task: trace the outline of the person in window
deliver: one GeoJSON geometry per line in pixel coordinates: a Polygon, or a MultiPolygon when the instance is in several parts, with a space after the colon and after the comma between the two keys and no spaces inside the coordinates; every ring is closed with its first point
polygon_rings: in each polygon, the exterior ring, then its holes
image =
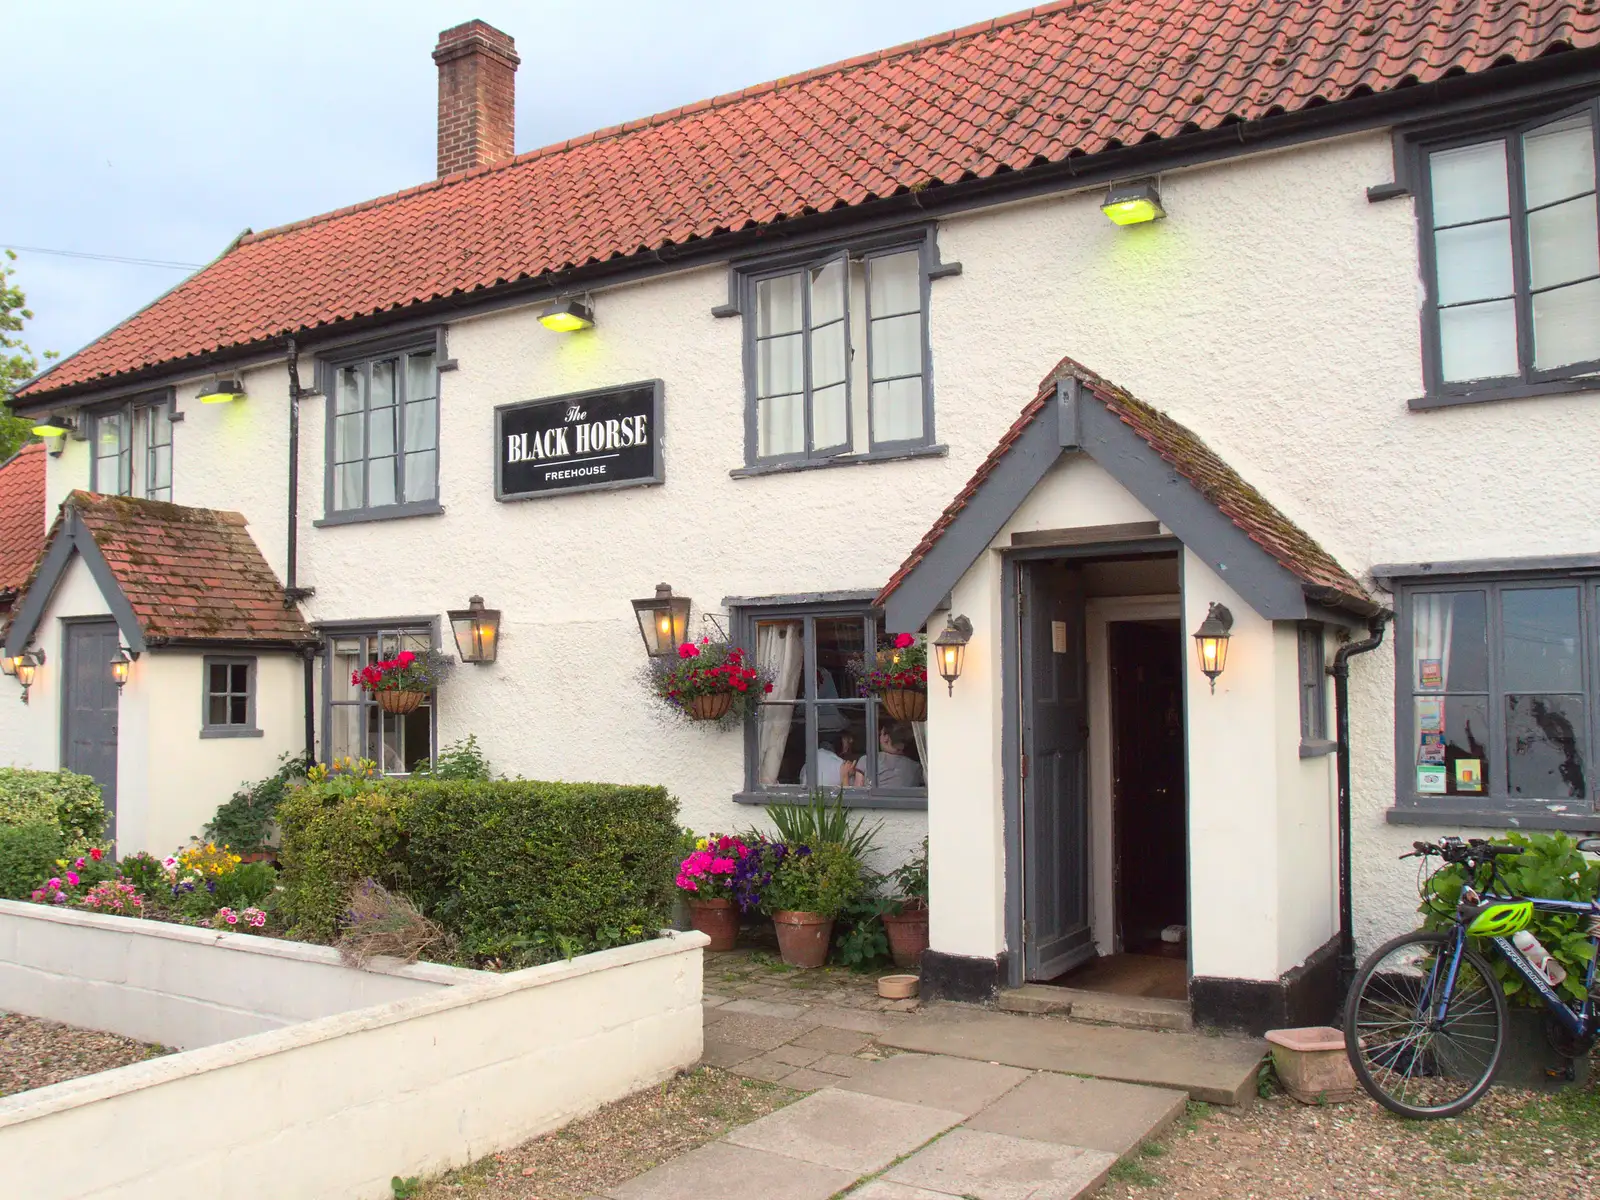
{"type": "Polygon", "coordinates": [[[856,731],[848,728],[838,732],[836,742],[837,750],[824,743],[818,745],[818,787],[825,789],[860,786],[852,781],[858,773],[856,769],[863,752],[856,731]]]}
{"type": "MultiPolygon", "coordinates": [[[[909,725],[903,722],[894,722],[879,726],[878,788],[910,788],[923,786],[924,780],[921,764],[907,753],[913,741],[913,735],[909,725]]],[[[871,785],[859,763],[852,772],[852,786],[865,787],[871,785]]]]}

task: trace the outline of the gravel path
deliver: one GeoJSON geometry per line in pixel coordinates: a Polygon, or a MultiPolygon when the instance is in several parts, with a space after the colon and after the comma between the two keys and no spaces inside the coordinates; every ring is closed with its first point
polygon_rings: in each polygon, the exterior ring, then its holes
{"type": "Polygon", "coordinates": [[[118,1036],[14,1014],[0,1013],[0,1097],[119,1067],[172,1052],[165,1048],[118,1036]]]}

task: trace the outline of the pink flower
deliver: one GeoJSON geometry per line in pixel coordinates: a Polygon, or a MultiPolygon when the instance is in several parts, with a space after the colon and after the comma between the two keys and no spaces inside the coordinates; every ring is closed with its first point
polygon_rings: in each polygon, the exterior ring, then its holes
{"type": "Polygon", "coordinates": [[[714,875],[719,874],[732,874],[735,864],[733,859],[725,857],[713,859],[709,867],[709,872],[714,875]]]}
{"type": "Polygon", "coordinates": [[[53,877],[46,881],[46,886],[54,890],[60,890],[62,886],[62,880],[58,877],[53,877]]]}
{"type": "Polygon", "coordinates": [[[82,856],[75,860],[74,867],[80,870],[84,868],[85,864],[85,860],[82,856]]]}
{"type": "Polygon", "coordinates": [[[914,635],[907,633],[899,633],[894,640],[894,646],[898,649],[905,649],[911,646],[915,640],[914,635]]]}
{"type": "Polygon", "coordinates": [[[76,887],[80,883],[80,878],[74,871],[67,871],[66,878],[69,886],[76,887]]]}

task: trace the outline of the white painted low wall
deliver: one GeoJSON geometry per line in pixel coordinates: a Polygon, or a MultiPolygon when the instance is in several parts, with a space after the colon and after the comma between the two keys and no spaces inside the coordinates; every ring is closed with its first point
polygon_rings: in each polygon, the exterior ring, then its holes
{"type": "Polygon", "coordinates": [[[455,986],[137,1064],[0,1099],[0,1196],[47,1200],[165,1200],[210,1179],[232,1200],[381,1200],[391,1195],[391,1176],[427,1175],[511,1146],[666,1077],[698,1060],[702,1049],[702,934],[690,932],[455,986]]]}
{"type": "Polygon", "coordinates": [[[346,968],[333,948],[12,901],[0,901],[0,1009],[118,1034],[181,1049],[193,1049],[318,1018],[439,991],[451,986],[495,977],[487,973],[431,964],[375,963],[368,971],[346,968]]]}

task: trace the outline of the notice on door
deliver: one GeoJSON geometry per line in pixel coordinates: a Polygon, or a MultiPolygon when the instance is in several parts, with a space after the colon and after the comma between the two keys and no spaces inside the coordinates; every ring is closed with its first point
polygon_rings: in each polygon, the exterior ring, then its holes
{"type": "Polygon", "coordinates": [[[1052,652],[1058,654],[1064,654],[1068,653],[1067,623],[1063,621],[1051,621],[1052,652]]]}
{"type": "Polygon", "coordinates": [[[496,499],[501,501],[539,498],[575,492],[659,484],[664,478],[661,436],[662,382],[654,381],[506,405],[495,409],[496,499]]]}

